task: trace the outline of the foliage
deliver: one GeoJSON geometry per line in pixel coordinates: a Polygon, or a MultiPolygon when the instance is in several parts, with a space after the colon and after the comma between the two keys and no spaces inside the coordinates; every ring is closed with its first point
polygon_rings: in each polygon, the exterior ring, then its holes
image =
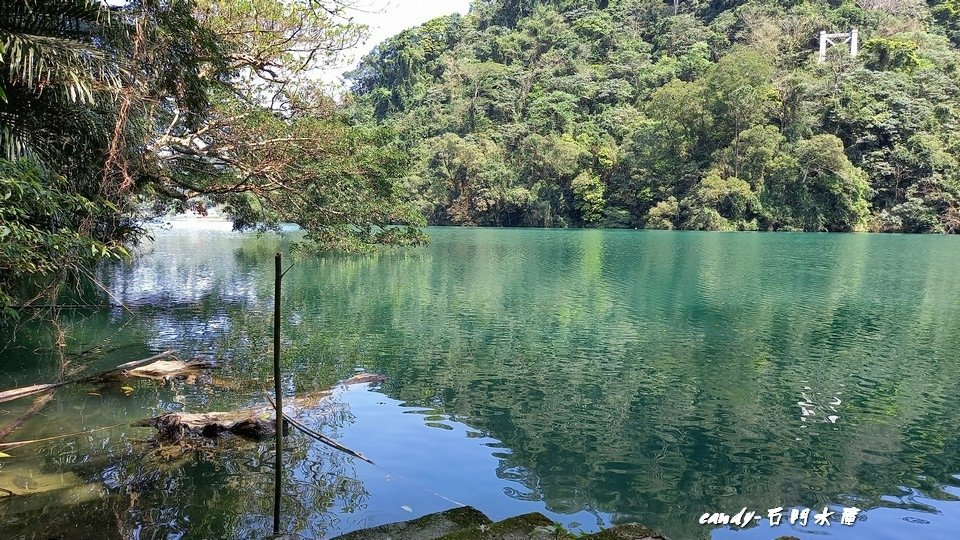
{"type": "Polygon", "coordinates": [[[955,76],[959,63],[957,2],[796,1],[678,2],[651,0],[491,0],[474,2],[470,14],[439,18],[381,43],[351,75],[354,85],[348,111],[354,125],[389,126],[413,156],[405,179],[431,223],[448,224],[848,231],[952,232],[958,209],[952,194],[960,181],[956,115],[960,108],[960,90],[955,76]],[[853,60],[844,45],[831,50],[826,64],[818,64],[815,40],[819,31],[840,32],[854,26],[860,30],[861,54],[853,60]]]}
{"type": "Polygon", "coordinates": [[[671,196],[667,200],[659,202],[647,212],[646,228],[651,229],[659,229],[670,230],[674,229],[676,220],[679,213],[679,206],[675,197],[671,196]]]}
{"type": "Polygon", "coordinates": [[[211,34],[217,61],[201,70],[207,105],[202,115],[183,115],[177,106],[153,118],[155,128],[164,134],[155,140],[153,193],[183,203],[194,201],[223,205],[238,229],[275,227],[281,221],[297,223],[307,230],[308,249],[361,248],[372,244],[421,242],[423,237],[416,229],[424,220],[408,201],[398,180],[405,159],[385,129],[347,126],[340,117],[333,102],[310,74],[336,60],[341,52],[355,45],[364,30],[345,19],[346,4],[336,0],[326,2],[263,0],[244,2],[217,2],[197,0],[191,15],[201,31],[211,34]]]}
{"type": "Polygon", "coordinates": [[[603,191],[604,187],[599,176],[592,174],[588,171],[582,171],[572,182],[572,191],[574,196],[576,209],[580,215],[580,219],[585,223],[598,223],[603,217],[605,204],[603,191]]]}
{"type": "Polygon", "coordinates": [[[84,265],[102,258],[120,259],[129,255],[120,236],[105,242],[96,235],[95,224],[105,215],[114,215],[117,209],[110,201],[89,199],[71,191],[65,178],[41,169],[33,162],[26,160],[14,162],[0,159],[0,260],[0,305],[7,311],[6,315],[17,315],[10,306],[16,301],[12,296],[15,292],[42,290],[58,277],[76,279],[85,271],[84,265]]]}
{"type": "Polygon", "coordinates": [[[932,67],[932,62],[919,56],[918,52],[919,46],[917,42],[901,36],[889,37],[878,37],[867,41],[864,46],[865,52],[872,56],[868,61],[867,66],[877,70],[885,70],[890,69],[907,71],[932,67]]]}
{"type": "Polygon", "coordinates": [[[133,220],[136,212],[129,197],[132,185],[117,183],[116,165],[139,153],[138,149],[119,143],[122,138],[140,127],[121,121],[122,94],[133,78],[133,67],[125,52],[131,45],[124,20],[100,3],[89,0],[40,0],[33,2],[8,2],[0,19],[0,152],[0,232],[0,308],[30,303],[45,294],[54,300],[61,285],[85,279],[86,268],[95,260],[125,256],[124,245],[135,242],[141,231],[133,220]]]}
{"type": "Polygon", "coordinates": [[[0,146],[8,163],[6,180],[19,194],[41,177],[43,208],[62,214],[84,201],[93,201],[79,223],[35,222],[29,209],[6,209],[14,200],[4,202],[5,237],[2,246],[9,265],[28,254],[32,256],[0,279],[1,305],[28,303],[35,290],[13,300],[13,288],[47,279],[55,268],[83,269],[137,240],[146,209],[157,212],[222,204],[238,229],[275,227],[281,221],[297,223],[307,230],[306,249],[363,248],[373,244],[422,242],[422,219],[399,180],[406,158],[388,129],[348,126],[313,75],[359,41],[364,29],[348,20],[343,0],[260,0],[217,2],[206,0],[103,2],[96,0],[37,0],[2,3],[0,21],[0,146]],[[76,233],[75,242],[94,242],[106,249],[91,249],[87,257],[55,235],[76,233]],[[40,244],[64,247],[62,254],[35,248],[40,244]]]}

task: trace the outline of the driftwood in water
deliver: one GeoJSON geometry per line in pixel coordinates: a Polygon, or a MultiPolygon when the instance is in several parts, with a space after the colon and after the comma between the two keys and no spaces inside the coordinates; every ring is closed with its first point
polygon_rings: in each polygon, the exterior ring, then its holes
{"type": "MultiPolygon", "coordinates": [[[[284,412],[283,417],[285,424],[293,427],[315,440],[340,451],[346,453],[369,463],[374,464],[372,460],[359,452],[355,451],[316,431],[311,429],[290,416],[284,412]]],[[[277,406],[269,396],[266,397],[273,407],[275,412],[277,406]]],[[[363,383],[354,383],[358,385],[363,383]]]]}
{"type": "Polygon", "coordinates": [[[109,370],[92,375],[55,383],[34,385],[0,392],[0,403],[6,402],[47,392],[72,384],[83,383],[119,377],[132,372],[137,368],[173,355],[175,351],[166,351],[157,355],[144,359],[126,363],[109,370]]]}
{"type": "Polygon", "coordinates": [[[40,412],[52,399],[55,392],[58,388],[72,384],[96,382],[132,377],[168,380],[179,377],[193,377],[202,370],[213,366],[209,363],[200,361],[186,362],[177,359],[167,360],[163,359],[173,355],[173,351],[166,351],[160,354],[140,360],[125,363],[110,370],[87,376],[55,383],[35,385],[0,392],[0,403],[11,401],[32,396],[38,396],[27,410],[18,418],[6,426],[0,428],[0,442],[24,425],[28,420],[40,412]]]}
{"type": "Polygon", "coordinates": [[[155,427],[158,431],[158,439],[164,441],[179,441],[191,435],[198,435],[208,438],[214,438],[223,433],[228,433],[255,440],[266,438],[274,434],[272,415],[266,412],[253,409],[242,409],[238,411],[202,413],[196,414],[175,412],[136,422],[132,425],[142,427],[155,427]]]}
{"type": "MultiPolygon", "coordinates": [[[[135,422],[133,426],[144,427],[154,427],[158,430],[157,437],[158,441],[169,443],[181,441],[191,437],[215,438],[222,434],[228,433],[250,439],[257,440],[273,436],[275,432],[275,417],[272,406],[264,405],[255,407],[233,410],[202,413],[173,412],[135,422]]],[[[289,406],[300,408],[302,398],[304,404],[315,404],[329,396],[329,390],[315,394],[310,394],[297,398],[290,398],[289,406]]]]}
{"type": "Polygon", "coordinates": [[[194,377],[203,370],[216,366],[212,363],[203,361],[197,361],[185,362],[181,360],[173,359],[175,360],[159,360],[143,366],[131,369],[122,373],[123,376],[161,380],[166,381],[179,378],[186,378],[190,379],[194,377]]]}
{"type": "MultiPolygon", "coordinates": [[[[272,402],[261,406],[224,412],[192,413],[174,412],[136,422],[134,426],[145,427],[155,427],[158,431],[158,440],[166,443],[182,441],[191,436],[196,437],[214,438],[222,434],[228,433],[250,439],[258,440],[275,435],[275,409],[272,402]]],[[[364,456],[308,428],[293,418],[288,411],[300,411],[314,408],[326,399],[332,394],[332,390],[324,390],[290,398],[285,400],[284,417],[289,424],[319,441],[366,461],[371,461],[364,456]]],[[[339,386],[346,386],[360,384],[374,384],[384,381],[384,376],[364,373],[342,382],[339,386]]]]}
{"type": "Polygon", "coordinates": [[[385,381],[385,376],[379,374],[369,373],[359,373],[340,383],[341,386],[346,386],[362,384],[379,384],[385,381]]]}

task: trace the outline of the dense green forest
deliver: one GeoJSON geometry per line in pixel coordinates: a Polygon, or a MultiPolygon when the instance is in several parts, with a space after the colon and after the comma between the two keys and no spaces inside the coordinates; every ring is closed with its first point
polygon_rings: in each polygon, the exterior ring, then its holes
{"type": "Polygon", "coordinates": [[[351,118],[359,126],[390,126],[412,157],[404,182],[431,223],[500,226],[582,226],[741,230],[955,232],[960,226],[960,164],[958,150],[960,3],[955,0],[785,0],[475,0],[469,15],[440,18],[402,33],[376,47],[352,74],[351,118]],[[861,54],[852,59],[848,44],[831,48],[825,63],[818,63],[819,32],[845,32],[858,28],[861,54]]]}

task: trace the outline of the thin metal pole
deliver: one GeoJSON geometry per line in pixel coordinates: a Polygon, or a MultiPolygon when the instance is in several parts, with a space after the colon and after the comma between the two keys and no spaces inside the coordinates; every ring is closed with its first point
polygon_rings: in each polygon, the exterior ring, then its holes
{"type": "Polygon", "coordinates": [[[274,319],[274,336],[273,359],[276,418],[275,428],[276,432],[275,441],[275,479],[274,502],[274,524],[273,531],[276,536],[280,531],[280,507],[282,472],[282,458],[283,418],[280,364],[280,322],[281,288],[282,273],[281,268],[281,254],[277,253],[275,257],[275,284],[274,319]]]}

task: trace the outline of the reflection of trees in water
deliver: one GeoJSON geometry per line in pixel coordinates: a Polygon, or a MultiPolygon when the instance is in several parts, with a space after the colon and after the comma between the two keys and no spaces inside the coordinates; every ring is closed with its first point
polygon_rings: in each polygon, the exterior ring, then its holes
{"type": "MultiPolygon", "coordinates": [[[[718,506],[814,505],[849,493],[872,501],[902,485],[945,497],[933,484],[960,470],[953,448],[960,444],[960,415],[948,405],[960,399],[960,383],[949,352],[960,347],[960,321],[950,317],[960,286],[957,255],[937,251],[937,239],[912,239],[911,251],[898,247],[893,236],[686,235],[674,233],[487,231],[440,232],[430,248],[387,252],[374,256],[336,256],[299,260],[285,279],[284,367],[290,392],[321,388],[361,367],[389,375],[383,391],[408,403],[438,408],[503,443],[498,475],[525,487],[509,494],[520,499],[542,499],[556,512],[594,511],[661,527],[679,537],[703,534],[691,517],[718,506]]],[[[139,306],[134,339],[152,340],[156,349],[175,341],[185,350],[214,355],[224,363],[223,376],[265,384],[269,376],[269,266],[274,247],[244,246],[199,254],[209,273],[192,281],[200,286],[172,309],[139,306]]],[[[173,291],[189,264],[169,273],[164,258],[147,260],[158,280],[150,288],[173,291]]],[[[248,400],[260,390],[254,387],[216,400],[248,400]]],[[[114,279],[139,280],[137,269],[114,279]]]]}
{"type": "MultiPolygon", "coordinates": [[[[274,461],[271,442],[252,443],[229,438],[199,446],[172,460],[158,457],[154,446],[119,436],[90,444],[75,442],[46,447],[31,470],[79,476],[83,481],[103,486],[107,495],[77,504],[68,497],[59,497],[52,491],[33,512],[5,515],[4,501],[0,502],[3,537],[44,538],[52,536],[70,538],[165,538],[185,536],[196,538],[262,538],[272,530],[274,461]]],[[[361,510],[368,495],[347,456],[316,445],[296,433],[285,441],[282,530],[320,539],[338,527],[339,516],[361,510]]],[[[342,405],[325,408],[324,425],[337,428],[353,418],[342,405]]]]}
{"type": "Polygon", "coordinates": [[[781,238],[769,243],[755,236],[666,235],[622,236],[618,233],[545,234],[543,246],[528,238],[521,248],[504,233],[477,232],[474,238],[368,260],[360,258],[326,259],[319,279],[305,267],[286,301],[306,321],[290,333],[298,347],[346,368],[358,364],[387,372],[386,393],[412,403],[442,408],[502,442],[511,452],[503,455],[500,475],[527,486],[513,495],[525,499],[542,497],[555,512],[595,510],[695,534],[690,516],[719,504],[760,507],[769,503],[811,504],[853,493],[873,501],[902,485],[916,486],[921,476],[946,480],[960,465],[944,447],[958,444],[960,417],[944,405],[960,397],[957,373],[943,368],[960,342],[960,322],[942,316],[952,303],[936,290],[958,291],[955,257],[900,257],[876,237],[844,237],[807,245],[781,238]],[[821,397],[813,418],[804,423],[799,405],[805,388],[821,397]],[[843,396],[833,423],[828,408],[837,394],[843,396]]]}
{"type": "MultiPolygon", "coordinates": [[[[138,503],[124,514],[125,527],[145,531],[148,537],[167,537],[184,533],[196,538],[262,538],[272,529],[273,509],[273,456],[269,443],[253,447],[249,445],[204,459],[197,459],[175,467],[134,467],[119,488],[129,493],[139,493],[138,503]]],[[[323,538],[329,530],[335,529],[338,516],[362,507],[367,494],[348,460],[331,452],[315,448],[293,436],[285,447],[281,530],[315,538],[323,538]]]]}

